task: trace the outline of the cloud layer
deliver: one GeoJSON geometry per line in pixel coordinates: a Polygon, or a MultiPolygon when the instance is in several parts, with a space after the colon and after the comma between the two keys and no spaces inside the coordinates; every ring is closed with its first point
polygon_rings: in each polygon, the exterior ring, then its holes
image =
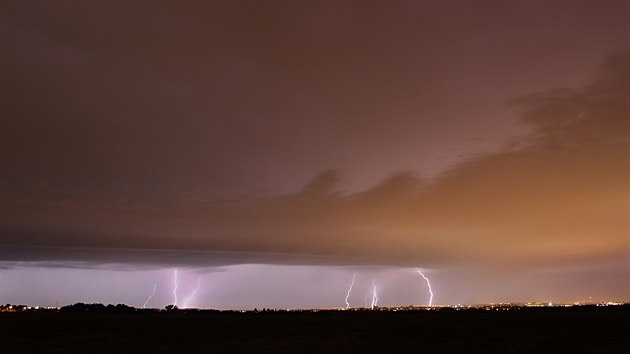
{"type": "Polygon", "coordinates": [[[0,258],[6,261],[90,261],[95,263],[206,264],[274,263],[424,265],[495,264],[507,266],[527,266],[598,261],[628,257],[630,105],[630,53],[620,52],[610,56],[601,66],[595,82],[580,89],[557,89],[525,96],[511,101],[529,132],[526,137],[515,139],[499,151],[471,157],[449,169],[439,177],[424,179],[407,172],[395,173],[378,185],[360,192],[344,193],[339,189],[340,173],[333,171],[324,172],[298,192],[279,196],[251,196],[200,200],[194,197],[166,197],[153,200],[115,197],[83,198],[78,194],[51,198],[3,187],[0,195],[3,199],[0,220],[0,258]]]}

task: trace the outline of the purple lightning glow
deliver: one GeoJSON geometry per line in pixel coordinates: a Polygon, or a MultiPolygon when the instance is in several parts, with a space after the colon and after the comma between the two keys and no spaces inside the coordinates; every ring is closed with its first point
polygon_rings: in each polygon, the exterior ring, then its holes
{"type": "Polygon", "coordinates": [[[182,308],[188,308],[188,306],[190,302],[195,296],[200,286],[200,281],[201,277],[200,275],[197,279],[196,285],[195,287],[189,296],[184,299],[182,306],[182,308]]]}
{"type": "Polygon", "coordinates": [[[354,273],[353,276],[352,281],[349,288],[347,292],[347,294],[345,298],[346,308],[347,310],[350,306],[349,302],[348,300],[353,287],[355,281],[356,273],[354,273]]]}
{"type": "Polygon", "coordinates": [[[175,269],[174,272],[174,284],[173,289],[174,305],[177,306],[178,300],[177,296],[178,280],[178,269],[175,269]]]}
{"type": "Polygon", "coordinates": [[[147,305],[152,298],[155,294],[157,289],[157,281],[154,285],[153,290],[151,294],[147,299],[143,305],[143,308],[146,308],[147,305]]]}
{"type": "Polygon", "coordinates": [[[373,281],[372,296],[371,309],[375,309],[373,308],[378,305],[378,301],[381,300],[378,298],[376,285],[374,279],[373,281]]]}
{"type": "Polygon", "coordinates": [[[432,288],[429,280],[422,272],[421,270],[417,270],[417,273],[425,280],[428,287],[429,293],[430,293],[430,297],[428,306],[432,306],[433,296],[432,288]]]}

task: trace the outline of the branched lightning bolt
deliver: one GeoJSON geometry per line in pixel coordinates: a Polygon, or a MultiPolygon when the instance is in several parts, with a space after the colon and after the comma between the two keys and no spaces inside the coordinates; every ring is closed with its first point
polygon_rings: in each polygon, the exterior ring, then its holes
{"type": "Polygon", "coordinates": [[[143,308],[146,308],[147,305],[153,296],[155,295],[157,287],[157,281],[154,285],[154,286],[153,290],[151,294],[147,299],[143,305],[143,308]]]}
{"type": "Polygon", "coordinates": [[[184,299],[182,306],[183,308],[187,308],[190,301],[193,299],[197,292],[200,286],[200,281],[201,277],[200,275],[197,279],[197,282],[195,287],[189,296],[184,299]]]}
{"type": "Polygon", "coordinates": [[[432,291],[431,285],[429,279],[423,274],[421,270],[417,270],[417,273],[425,280],[428,287],[429,293],[430,294],[429,305],[427,306],[432,306],[433,296],[434,295],[432,291]]]}
{"type": "Polygon", "coordinates": [[[350,306],[349,302],[348,300],[353,287],[356,275],[356,273],[354,273],[353,276],[352,281],[349,288],[347,292],[347,294],[345,298],[346,308],[347,310],[350,306]]]}
{"type": "Polygon", "coordinates": [[[178,269],[175,269],[174,272],[174,284],[173,289],[174,305],[177,306],[178,300],[177,296],[178,280],[178,269]]]}
{"type": "Polygon", "coordinates": [[[378,298],[376,285],[373,279],[372,299],[371,308],[372,309],[378,305],[379,298],[378,298]]]}

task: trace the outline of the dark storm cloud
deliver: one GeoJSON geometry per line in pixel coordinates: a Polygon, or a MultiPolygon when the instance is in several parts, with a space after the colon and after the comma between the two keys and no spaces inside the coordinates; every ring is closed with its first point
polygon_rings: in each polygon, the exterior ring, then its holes
{"type": "Polygon", "coordinates": [[[402,2],[398,6],[308,3],[281,3],[272,7],[255,3],[149,3],[5,2],[2,17],[3,128],[0,134],[0,199],[0,259],[8,261],[215,265],[247,263],[441,265],[492,263],[526,265],[601,260],[627,256],[628,214],[628,180],[629,54],[615,53],[603,64],[595,82],[581,89],[567,88],[524,95],[560,82],[580,83],[594,58],[627,39],[627,4],[593,7],[559,2],[543,11],[520,3],[451,4],[402,2]],[[511,110],[519,112],[519,129],[501,104],[513,97],[511,110]],[[353,178],[358,186],[381,179],[380,184],[363,190],[344,182],[353,178]],[[307,178],[333,167],[341,170],[325,172],[299,190],[307,178]]]}
{"type": "Polygon", "coordinates": [[[194,195],[206,198],[234,193],[293,192],[309,178],[330,167],[343,169],[358,187],[367,187],[397,170],[415,170],[423,175],[436,174],[458,160],[457,155],[490,150],[519,132],[503,102],[509,98],[565,82],[574,83],[606,52],[627,42],[627,6],[612,3],[608,6],[558,2],[542,11],[535,5],[499,2],[465,3],[423,2],[375,3],[279,2],[265,5],[258,2],[193,2],[189,3],[124,1],[102,3],[67,1],[43,2],[4,1],[1,21],[3,130],[0,142],[3,186],[26,195],[116,195],[122,198],[194,195]]]}
{"type": "Polygon", "coordinates": [[[423,181],[408,173],[396,173],[380,184],[363,192],[344,194],[336,191],[337,176],[334,171],[322,174],[296,194],[279,197],[255,197],[202,203],[180,200],[149,204],[138,201],[131,205],[102,200],[98,207],[90,207],[92,200],[70,199],[65,201],[17,200],[3,213],[5,227],[3,257],[19,259],[44,257],[149,262],[208,264],[256,262],[301,262],[337,264],[341,262],[396,264],[456,264],[460,262],[498,262],[508,264],[540,264],[600,260],[627,255],[628,215],[628,158],[630,102],[630,54],[619,53],[609,57],[603,66],[600,77],[594,84],[579,90],[564,89],[526,96],[513,102],[523,113],[523,122],[532,128],[530,137],[519,147],[509,146],[503,151],[478,157],[454,167],[437,180],[423,181]],[[52,251],[37,246],[67,246],[52,251]],[[35,246],[32,252],[19,244],[35,246]]]}

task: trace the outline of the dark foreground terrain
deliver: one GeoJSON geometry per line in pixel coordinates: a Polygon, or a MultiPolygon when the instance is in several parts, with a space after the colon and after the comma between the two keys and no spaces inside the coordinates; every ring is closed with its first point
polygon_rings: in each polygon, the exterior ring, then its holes
{"type": "Polygon", "coordinates": [[[252,313],[188,313],[180,311],[153,313],[75,313],[53,312],[0,313],[0,353],[261,353],[505,353],[630,353],[630,341],[627,326],[629,322],[627,306],[614,309],[486,312],[478,311],[438,312],[429,311],[413,312],[349,312],[345,311],[309,313],[290,312],[252,313]]]}

